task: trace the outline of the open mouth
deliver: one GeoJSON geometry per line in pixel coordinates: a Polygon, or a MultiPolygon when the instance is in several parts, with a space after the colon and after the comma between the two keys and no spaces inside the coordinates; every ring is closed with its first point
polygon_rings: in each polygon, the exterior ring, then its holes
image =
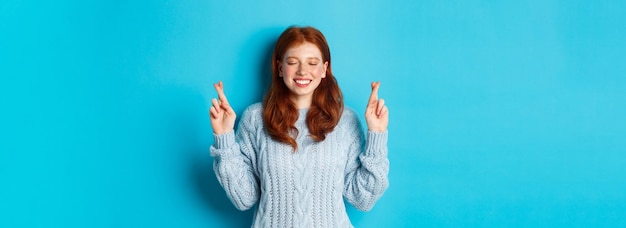
{"type": "Polygon", "coordinates": [[[301,85],[306,85],[310,84],[312,80],[308,80],[298,79],[299,80],[294,80],[296,84],[301,85]]]}

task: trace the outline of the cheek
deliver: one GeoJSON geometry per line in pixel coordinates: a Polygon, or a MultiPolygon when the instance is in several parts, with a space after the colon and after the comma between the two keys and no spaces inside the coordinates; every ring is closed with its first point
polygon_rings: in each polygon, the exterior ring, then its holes
{"type": "Polygon", "coordinates": [[[282,69],[285,74],[289,75],[293,74],[296,70],[295,67],[285,66],[283,66],[282,69]]]}
{"type": "Polygon", "coordinates": [[[324,72],[324,68],[322,67],[315,67],[312,71],[312,73],[318,76],[321,76],[324,72]]]}

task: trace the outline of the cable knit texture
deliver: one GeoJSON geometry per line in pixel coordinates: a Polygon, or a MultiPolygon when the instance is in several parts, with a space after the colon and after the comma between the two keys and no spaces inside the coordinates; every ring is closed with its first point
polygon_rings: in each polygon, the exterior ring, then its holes
{"type": "Polygon", "coordinates": [[[367,141],[355,112],[349,108],[345,109],[339,122],[333,132],[329,133],[324,141],[316,142],[311,139],[305,122],[307,109],[300,109],[296,126],[299,131],[297,138],[298,150],[294,153],[291,146],[274,141],[266,132],[262,119],[262,103],[256,103],[247,108],[241,118],[237,132],[231,132],[215,135],[215,142],[211,149],[211,154],[214,158],[214,169],[220,183],[235,206],[240,210],[247,210],[259,202],[252,227],[352,227],[342,197],[359,210],[368,211],[381,196],[388,186],[388,177],[389,163],[387,155],[387,132],[367,132],[367,141]]]}

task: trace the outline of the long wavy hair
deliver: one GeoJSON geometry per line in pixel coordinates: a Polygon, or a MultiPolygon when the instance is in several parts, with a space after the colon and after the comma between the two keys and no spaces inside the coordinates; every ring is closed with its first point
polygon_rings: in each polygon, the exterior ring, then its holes
{"type": "Polygon", "coordinates": [[[270,88],[263,100],[263,121],[268,133],[274,140],[291,145],[295,153],[298,147],[297,143],[295,139],[298,135],[298,131],[295,126],[299,113],[295,104],[289,99],[291,91],[287,87],[279,76],[280,62],[282,62],[284,55],[289,48],[299,45],[305,42],[309,42],[317,46],[322,55],[322,62],[328,62],[326,73],[326,77],[322,78],[321,82],[314,92],[312,103],[307,113],[306,122],[312,139],[317,142],[323,141],[328,133],[332,132],[338,123],[344,108],[342,93],[334,76],[331,69],[331,60],[330,49],[324,36],[318,29],[311,27],[299,27],[293,26],[288,28],[281,34],[276,43],[271,61],[272,79],[270,88]]]}

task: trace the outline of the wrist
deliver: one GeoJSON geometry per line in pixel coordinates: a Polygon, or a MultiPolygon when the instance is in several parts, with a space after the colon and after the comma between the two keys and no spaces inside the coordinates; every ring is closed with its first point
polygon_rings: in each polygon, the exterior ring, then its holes
{"type": "Polygon", "coordinates": [[[218,134],[214,134],[214,147],[217,149],[222,149],[230,146],[234,144],[235,144],[235,136],[233,132],[225,132],[227,133],[218,134]]]}
{"type": "Polygon", "coordinates": [[[220,135],[234,131],[234,129],[221,129],[217,130],[219,129],[214,129],[213,132],[215,135],[220,135]]]}
{"type": "Polygon", "coordinates": [[[373,132],[382,133],[387,131],[387,128],[368,128],[369,133],[370,132],[373,132]]]}

